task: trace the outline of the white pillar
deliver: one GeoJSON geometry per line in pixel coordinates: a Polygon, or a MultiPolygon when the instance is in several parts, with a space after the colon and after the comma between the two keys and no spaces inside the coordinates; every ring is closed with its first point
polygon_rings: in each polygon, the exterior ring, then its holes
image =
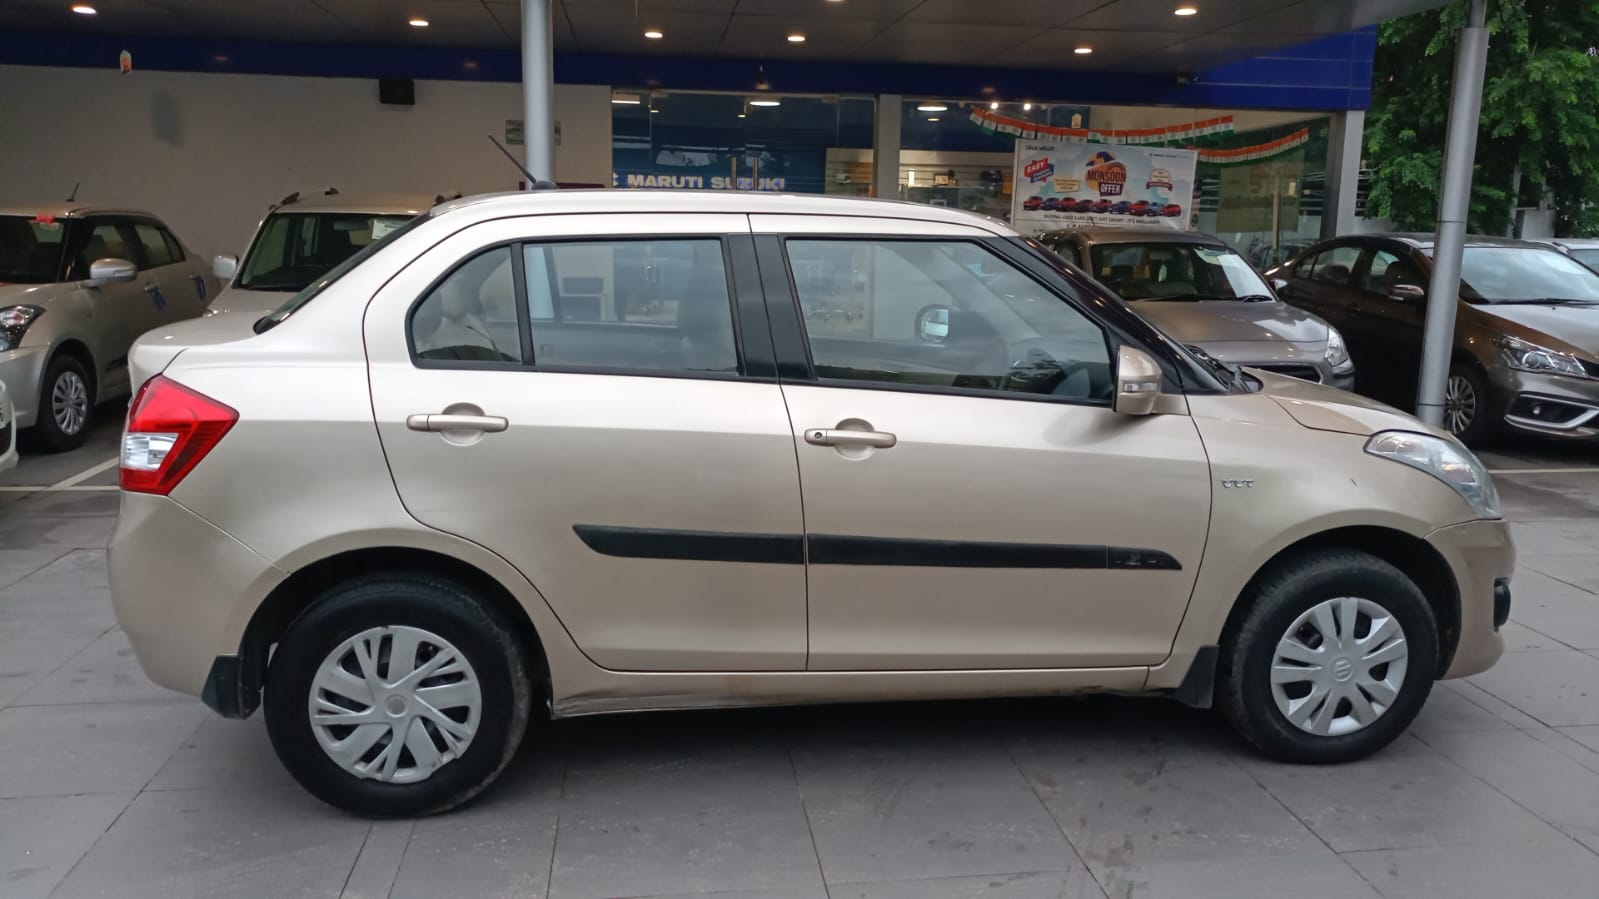
{"type": "Polygon", "coordinates": [[[524,121],[525,167],[536,179],[554,181],[553,133],[554,129],[552,0],[522,0],[522,56],[524,121]]]}
{"type": "Polygon", "coordinates": [[[1328,239],[1352,233],[1355,227],[1360,167],[1363,148],[1365,110],[1351,110],[1333,115],[1330,128],[1324,197],[1321,224],[1321,238],[1328,239]]]}
{"type": "Polygon", "coordinates": [[[873,164],[873,196],[888,199],[898,199],[901,137],[902,95],[883,94],[878,95],[874,131],[873,164]]]}

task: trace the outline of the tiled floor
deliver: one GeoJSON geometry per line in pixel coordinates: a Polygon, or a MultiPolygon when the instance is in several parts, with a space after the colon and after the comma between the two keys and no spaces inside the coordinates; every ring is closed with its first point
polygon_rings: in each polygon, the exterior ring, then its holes
{"type": "Polygon", "coordinates": [[[1492,456],[1506,500],[1519,531],[1521,562],[1507,657],[1493,670],[1469,681],[1441,683],[1414,728],[1393,747],[1364,763],[1323,769],[1264,762],[1234,739],[1213,715],[1164,702],[1102,698],[631,716],[564,722],[537,730],[503,781],[483,800],[455,814],[418,821],[366,822],[329,810],[296,788],[273,757],[260,720],[228,722],[144,679],[110,613],[102,555],[117,503],[109,471],[62,490],[29,493],[18,486],[59,484],[103,461],[111,446],[103,440],[73,457],[33,460],[0,480],[0,897],[522,896],[533,897],[734,896],[767,899],[916,899],[1072,897],[1599,897],[1599,553],[1599,470],[1539,474],[1543,468],[1597,464],[1570,452],[1527,451],[1492,456]]]}

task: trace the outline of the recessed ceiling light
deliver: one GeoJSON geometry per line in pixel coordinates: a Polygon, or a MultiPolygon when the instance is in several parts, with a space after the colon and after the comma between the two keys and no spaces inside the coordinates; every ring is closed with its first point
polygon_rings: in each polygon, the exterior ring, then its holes
{"type": "Polygon", "coordinates": [[[780,106],[780,101],[776,99],[759,99],[750,101],[750,105],[754,107],[759,107],[768,108],[780,106]]]}
{"type": "Polygon", "coordinates": [[[932,122],[936,122],[940,121],[940,116],[929,116],[927,121],[932,122]]]}
{"type": "Polygon", "coordinates": [[[947,111],[948,106],[942,103],[930,102],[918,106],[916,110],[924,112],[940,112],[947,111]]]}
{"type": "Polygon", "coordinates": [[[989,106],[990,110],[998,110],[1001,104],[997,101],[992,101],[989,106]]]}
{"type": "Polygon", "coordinates": [[[426,18],[418,17],[413,17],[408,20],[408,24],[412,27],[419,28],[424,28],[428,27],[430,23],[426,18]]]}
{"type": "Polygon", "coordinates": [[[1178,16],[1192,16],[1198,13],[1197,7],[1186,5],[1177,7],[1174,11],[1174,14],[1178,16]]]}
{"type": "Polygon", "coordinates": [[[641,105],[641,98],[636,94],[615,93],[610,101],[616,105],[641,105]]]}
{"type": "Polygon", "coordinates": [[[220,63],[225,63],[229,61],[229,57],[224,54],[218,54],[213,57],[213,61],[220,63]]]}
{"type": "Polygon", "coordinates": [[[742,119],[746,118],[746,114],[741,112],[742,113],[737,114],[737,118],[742,119]]]}
{"type": "Polygon", "coordinates": [[[651,114],[657,114],[661,111],[657,108],[653,108],[648,109],[651,114]]]}
{"type": "Polygon", "coordinates": [[[1093,49],[1088,46],[1080,46],[1074,49],[1074,53],[1078,55],[1089,55],[1093,53],[1093,49]]]}
{"type": "Polygon", "coordinates": [[[806,35],[799,33],[792,33],[787,36],[787,41],[791,43],[804,43],[806,40],[806,35]]]}
{"type": "Polygon", "coordinates": [[[1023,103],[1023,111],[1030,111],[1033,109],[1033,105],[1031,102],[1023,103]]]}
{"type": "Polygon", "coordinates": [[[81,15],[91,16],[97,14],[96,8],[88,4],[75,4],[70,7],[71,12],[81,15]]]}
{"type": "Polygon", "coordinates": [[[643,36],[648,39],[657,40],[664,38],[664,33],[656,28],[644,31],[643,36]]]}

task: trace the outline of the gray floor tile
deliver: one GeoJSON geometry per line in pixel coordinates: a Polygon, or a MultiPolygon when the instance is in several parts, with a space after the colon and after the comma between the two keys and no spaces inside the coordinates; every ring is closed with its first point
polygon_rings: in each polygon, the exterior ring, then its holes
{"type": "Polygon", "coordinates": [[[1080,861],[999,740],[988,740],[980,747],[956,754],[909,745],[875,750],[852,748],[808,749],[794,753],[796,770],[825,876],[829,882],[856,882],[1072,869],[1080,861]]]}
{"type": "Polygon", "coordinates": [[[105,550],[92,548],[78,548],[66,553],[54,562],[42,568],[20,581],[18,585],[38,587],[108,588],[109,582],[105,550]]]}
{"type": "Polygon", "coordinates": [[[1555,728],[1560,732],[1575,741],[1589,748],[1599,754],[1599,725],[1590,726],[1555,728]]]}
{"type": "Polygon", "coordinates": [[[730,764],[689,761],[666,770],[630,767],[567,772],[550,886],[551,899],[628,896],[681,892],[705,892],[820,885],[821,876],[791,767],[786,756],[760,754],[748,761],[730,764]]]}
{"type": "Polygon", "coordinates": [[[1514,613],[1512,619],[1501,630],[1506,652],[1540,651],[1573,648],[1556,639],[1538,631],[1528,625],[1516,621],[1514,613]]]}
{"type": "Polygon", "coordinates": [[[1569,585],[1593,593],[1599,593],[1599,566],[1594,565],[1591,547],[1586,555],[1527,555],[1519,561],[1521,565],[1569,585]]]}
{"type": "Polygon", "coordinates": [[[1599,648],[1599,595],[1568,587],[1558,590],[1534,593],[1518,590],[1512,608],[1512,621],[1530,628],[1558,642],[1549,648],[1558,649],[1562,646],[1586,650],[1599,648]]]}
{"type": "Polygon", "coordinates": [[[40,583],[28,578],[0,591],[0,626],[13,622],[23,622],[38,619],[57,619],[70,618],[83,622],[99,624],[102,632],[116,623],[108,588],[104,587],[66,585],[58,583],[40,583]]]}
{"type": "Polygon", "coordinates": [[[57,547],[22,549],[0,548],[0,588],[10,585],[50,564],[63,555],[68,549],[57,547]]]}
{"type": "Polygon", "coordinates": [[[140,794],[61,885],[60,894],[74,898],[165,899],[172,896],[237,897],[247,899],[270,896],[337,897],[361,849],[371,823],[336,812],[299,790],[277,789],[248,794],[204,790],[140,794]]]}
{"type": "Polygon", "coordinates": [[[155,704],[6,707],[0,713],[0,797],[55,795],[134,791],[143,787],[209,713],[198,701],[173,704],[155,704]]]}
{"type": "Polygon", "coordinates": [[[1336,855],[1324,848],[1316,852],[1294,855],[1252,856],[1244,858],[1219,857],[1207,860],[1118,867],[1098,872],[1109,899],[1311,899],[1381,899],[1363,877],[1336,855]]]}
{"type": "Polygon", "coordinates": [[[1451,682],[1442,682],[1435,685],[1421,711],[1411,726],[1410,732],[1424,736],[1431,734],[1511,729],[1514,725],[1489,711],[1466,695],[1451,682]]]}
{"type": "MultiPolygon", "coordinates": [[[[1301,820],[1335,851],[1344,852],[1367,849],[1466,844],[1490,847],[1512,839],[1547,837],[1558,832],[1461,767],[1414,738],[1405,735],[1387,749],[1361,762],[1335,766],[1296,766],[1261,761],[1250,763],[1250,771],[1301,820]]],[[[1495,732],[1468,735],[1473,739],[1495,732]]]]}
{"type": "Polygon", "coordinates": [[[361,848],[358,856],[340,894],[340,899],[383,899],[390,896],[400,866],[416,822],[405,820],[387,820],[374,822],[361,848]]]}
{"type": "Polygon", "coordinates": [[[1080,867],[1068,872],[1033,872],[970,877],[928,879],[860,884],[829,883],[827,893],[829,899],[1104,899],[1105,893],[1091,874],[1080,867]]]}
{"type": "Polygon", "coordinates": [[[1596,536],[1599,532],[1599,528],[1592,519],[1580,518],[1565,520],[1522,521],[1512,520],[1512,530],[1524,565],[1527,558],[1545,555],[1588,555],[1592,553],[1596,536]]]}
{"type": "Polygon", "coordinates": [[[1599,659],[1576,651],[1506,653],[1492,669],[1469,679],[1477,686],[1549,726],[1570,726],[1599,724],[1599,659]]]}
{"type": "Polygon", "coordinates": [[[1589,770],[1599,774],[1599,751],[1574,739],[1568,734],[1557,728],[1540,727],[1521,731],[1553,749],[1560,754],[1589,770]]]}
{"type": "Polygon", "coordinates": [[[1599,857],[1567,838],[1532,841],[1514,841],[1501,844],[1488,851],[1479,846],[1459,846],[1389,850],[1346,854],[1344,858],[1389,899],[1505,899],[1511,897],[1587,897],[1599,894],[1599,857]]]}
{"type": "Polygon", "coordinates": [[[206,716],[198,728],[185,740],[148,785],[148,790],[197,789],[230,789],[243,784],[292,786],[294,781],[281,764],[272,748],[266,731],[264,715],[259,712],[246,721],[225,719],[213,714],[206,716]]]}
{"type": "Polygon", "coordinates": [[[1546,726],[1541,722],[1466,679],[1456,679],[1435,684],[1434,692],[1441,688],[1453,691],[1516,728],[1533,728],[1546,726]]]}
{"type": "Polygon", "coordinates": [[[133,793],[108,793],[80,796],[0,799],[0,893],[9,899],[31,899],[48,895],[134,798],[133,793]]]}
{"type": "MultiPolygon", "coordinates": [[[[113,518],[118,514],[120,503],[120,494],[114,490],[100,491],[48,491],[29,495],[25,506],[20,510],[31,516],[51,518],[87,517],[113,518]]],[[[114,467],[82,483],[86,485],[96,483],[115,486],[119,478],[119,471],[114,467]]]]}
{"type": "Polygon", "coordinates": [[[1429,742],[1437,750],[1543,820],[1558,827],[1569,835],[1599,852],[1599,775],[1525,732],[1513,730],[1489,733],[1442,735],[1429,742]]]}
{"type": "MultiPolygon", "coordinates": [[[[818,886],[806,888],[787,888],[768,890],[743,890],[702,893],[656,894],[651,896],[627,897],[627,899],[829,899],[829,892],[826,887],[818,886]]],[[[837,893],[833,893],[831,899],[837,899],[837,893]]]]}
{"type": "Polygon", "coordinates": [[[488,896],[523,897],[534,899],[546,896],[560,805],[561,771],[559,760],[526,754],[514,761],[491,790],[466,807],[446,815],[419,820],[411,832],[393,887],[391,899],[427,899],[471,893],[488,896]]]}
{"type": "Polygon", "coordinates": [[[15,618],[0,618],[0,709],[11,703],[53,671],[63,665],[105,633],[107,629],[101,622],[70,617],[65,619],[15,618]]]}
{"type": "Polygon", "coordinates": [[[0,546],[17,549],[26,549],[50,547],[83,548],[105,547],[115,528],[115,518],[99,516],[48,516],[11,514],[0,519],[0,546]]]}
{"type": "Polygon", "coordinates": [[[192,697],[159,686],[151,682],[140,667],[123,631],[115,627],[75,655],[14,701],[12,705],[58,705],[88,703],[159,702],[193,701],[192,697]]]}

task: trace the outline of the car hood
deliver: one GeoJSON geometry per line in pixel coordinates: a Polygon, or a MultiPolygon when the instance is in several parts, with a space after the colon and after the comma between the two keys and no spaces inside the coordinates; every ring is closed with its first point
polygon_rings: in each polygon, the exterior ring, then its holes
{"type": "Polygon", "coordinates": [[[211,316],[240,311],[255,313],[258,318],[276,309],[294,295],[294,291],[273,291],[251,290],[229,287],[222,290],[207,308],[206,315],[211,316]]]}
{"type": "MultiPolygon", "coordinates": [[[[1524,338],[1539,344],[1563,343],[1591,358],[1599,359],[1599,306],[1556,305],[1487,304],[1470,306],[1478,313],[1498,318],[1521,326],[1528,331],[1538,332],[1554,337],[1553,341],[1542,339],[1535,334],[1526,334],[1524,338]]],[[[1550,349],[1565,349],[1568,347],[1551,346],[1550,349]]]]}
{"type": "Polygon", "coordinates": [[[1447,432],[1428,425],[1411,415],[1376,401],[1350,392],[1267,372],[1250,372],[1262,382],[1262,391],[1301,425],[1307,428],[1364,436],[1387,430],[1396,430],[1426,433],[1453,440],[1447,432]]]}
{"type": "Polygon", "coordinates": [[[1128,302],[1127,307],[1181,343],[1203,345],[1234,343],[1303,344],[1326,345],[1328,325],[1320,318],[1281,302],[1173,301],[1142,300],[1128,302]]]}

